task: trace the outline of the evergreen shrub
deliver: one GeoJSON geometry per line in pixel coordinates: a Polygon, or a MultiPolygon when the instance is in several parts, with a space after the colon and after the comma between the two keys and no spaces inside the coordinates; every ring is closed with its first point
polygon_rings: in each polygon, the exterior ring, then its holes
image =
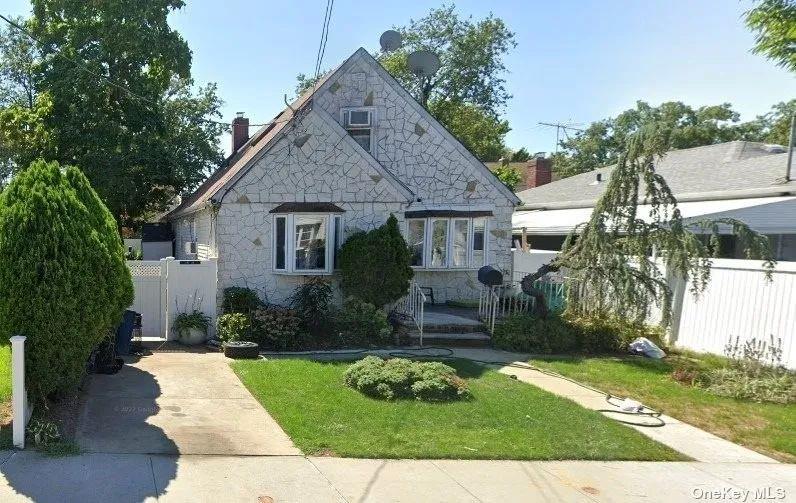
{"type": "Polygon", "coordinates": [[[77,167],[60,167],[57,163],[38,160],[14,177],[0,195],[0,339],[6,341],[13,335],[26,335],[26,377],[28,390],[33,400],[43,401],[52,393],[67,390],[77,385],[82,377],[91,351],[120,323],[123,312],[133,301],[133,286],[131,276],[125,262],[125,251],[114,218],[77,167]]]}
{"type": "Polygon", "coordinates": [[[410,251],[399,229],[397,219],[391,215],[385,224],[367,232],[362,231],[354,234],[340,247],[339,264],[341,271],[341,286],[345,295],[355,297],[381,308],[400,299],[408,293],[409,282],[413,276],[410,251]]]}

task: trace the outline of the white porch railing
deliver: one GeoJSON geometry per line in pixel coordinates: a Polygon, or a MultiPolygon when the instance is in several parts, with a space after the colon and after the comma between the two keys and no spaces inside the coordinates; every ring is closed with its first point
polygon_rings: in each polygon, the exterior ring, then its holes
{"type": "Polygon", "coordinates": [[[403,299],[399,300],[396,306],[397,311],[411,318],[417,327],[419,334],[419,343],[422,347],[423,345],[424,308],[426,301],[426,296],[414,280],[410,284],[409,291],[403,299]]]}
{"type": "MultiPolygon", "coordinates": [[[[479,316],[486,326],[490,334],[493,334],[496,320],[510,316],[514,314],[530,312],[535,304],[535,299],[523,292],[519,282],[511,281],[501,285],[489,287],[483,285],[479,298],[479,316]]],[[[534,286],[543,291],[551,309],[559,309],[563,307],[564,291],[564,284],[559,282],[537,281],[534,286]]]]}

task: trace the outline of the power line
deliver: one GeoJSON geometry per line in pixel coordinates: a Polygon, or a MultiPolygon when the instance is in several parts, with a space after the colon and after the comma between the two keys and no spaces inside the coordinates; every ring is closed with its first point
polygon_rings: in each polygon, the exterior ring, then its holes
{"type": "Polygon", "coordinates": [[[331,16],[334,4],[334,0],[327,0],[323,24],[319,44],[318,52],[316,58],[315,72],[314,77],[317,82],[321,71],[322,63],[325,53],[326,46],[328,38],[330,21],[331,21],[331,16]]]}
{"type": "MultiPolygon", "coordinates": [[[[92,70],[84,63],[69,57],[58,51],[50,51],[55,55],[69,62],[78,67],[88,74],[102,80],[124,92],[130,96],[143,102],[157,107],[162,104],[138,94],[131,90],[123,84],[119,83],[108,77],[92,70]]],[[[34,41],[43,49],[47,49],[47,45],[37,37],[5,15],[0,14],[0,18],[13,28],[19,31],[34,41]]],[[[197,121],[220,125],[231,129],[231,123],[202,118],[197,121]]],[[[255,127],[265,126],[285,121],[270,121],[270,122],[258,124],[249,124],[255,127]]]]}

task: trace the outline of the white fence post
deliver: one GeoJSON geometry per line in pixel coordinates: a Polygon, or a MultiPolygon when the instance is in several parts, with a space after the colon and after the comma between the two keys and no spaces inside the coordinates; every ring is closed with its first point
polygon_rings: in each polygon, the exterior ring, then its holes
{"type": "Polygon", "coordinates": [[[13,445],[20,449],[24,449],[25,443],[25,431],[27,423],[30,417],[30,412],[25,385],[25,345],[26,337],[17,335],[10,338],[12,353],[12,406],[13,420],[12,433],[13,445]]]}
{"type": "Polygon", "coordinates": [[[170,304],[170,294],[168,286],[169,267],[174,264],[175,258],[173,257],[161,258],[161,310],[162,314],[161,321],[161,330],[164,338],[167,340],[171,339],[171,333],[170,312],[172,308],[170,304]]]}

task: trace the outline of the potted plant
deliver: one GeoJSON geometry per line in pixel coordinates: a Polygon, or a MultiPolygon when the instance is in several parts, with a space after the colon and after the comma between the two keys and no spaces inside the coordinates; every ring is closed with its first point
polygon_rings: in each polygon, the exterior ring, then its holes
{"type": "Polygon", "coordinates": [[[178,336],[178,340],[185,345],[197,345],[203,343],[207,337],[207,332],[211,319],[201,311],[194,309],[193,311],[179,313],[176,317],[174,321],[173,327],[178,336]]]}

